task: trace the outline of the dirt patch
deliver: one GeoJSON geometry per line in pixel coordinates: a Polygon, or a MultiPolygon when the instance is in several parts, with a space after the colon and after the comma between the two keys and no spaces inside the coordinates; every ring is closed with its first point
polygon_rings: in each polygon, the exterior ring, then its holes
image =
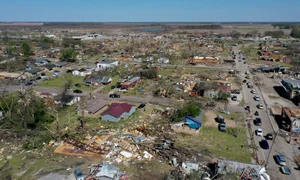
{"type": "MultiPolygon", "coordinates": [[[[205,111],[204,116],[205,114],[206,119],[205,123],[205,127],[218,127],[218,123],[215,120],[215,119],[217,116],[218,115],[211,111],[205,111]]],[[[229,127],[234,127],[236,126],[234,121],[229,119],[225,118],[226,126],[229,127]]]]}

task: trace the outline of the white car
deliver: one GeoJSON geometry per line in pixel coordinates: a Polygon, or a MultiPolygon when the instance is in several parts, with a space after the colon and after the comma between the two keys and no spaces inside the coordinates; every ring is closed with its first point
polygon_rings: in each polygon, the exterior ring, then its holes
{"type": "Polygon", "coordinates": [[[256,92],[253,88],[251,91],[252,94],[256,94],[256,92]]]}
{"type": "Polygon", "coordinates": [[[254,96],[254,100],[256,101],[260,101],[261,100],[259,96],[255,95],[257,96],[254,96]]]}
{"type": "Polygon", "coordinates": [[[121,88],[120,87],[119,92],[124,92],[129,91],[125,88],[121,88]]]}
{"type": "Polygon", "coordinates": [[[258,104],[257,107],[259,109],[263,109],[264,108],[263,104],[258,104]]]}
{"type": "Polygon", "coordinates": [[[263,132],[262,129],[258,128],[256,131],[256,135],[259,136],[263,136],[263,132]]]}

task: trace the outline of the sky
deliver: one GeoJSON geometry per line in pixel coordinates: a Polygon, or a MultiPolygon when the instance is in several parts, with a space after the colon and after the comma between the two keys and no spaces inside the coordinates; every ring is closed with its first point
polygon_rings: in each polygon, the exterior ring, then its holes
{"type": "Polygon", "coordinates": [[[283,22],[287,21],[291,22],[300,21],[300,0],[53,0],[49,1],[43,0],[0,0],[0,21],[20,21],[51,22],[55,21],[66,22],[70,21],[75,22],[283,22]]]}

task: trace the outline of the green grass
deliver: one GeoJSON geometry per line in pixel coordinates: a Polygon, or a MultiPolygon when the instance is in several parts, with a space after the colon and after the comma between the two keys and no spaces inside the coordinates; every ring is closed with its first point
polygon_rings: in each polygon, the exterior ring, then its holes
{"type": "Polygon", "coordinates": [[[59,88],[63,88],[66,82],[70,79],[72,80],[72,84],[70,88],[73,89],[79,89],[84,91],[88,91],[96,89],[95,87],[87,86],[83,83],[84,77],[78,76],[74,76],[70,74],[65,74],[67,75],[57,77],[53,79],[49,80],[43,81],[36,86],[48,87],[59,88]],[[79,88],[74,85],[77,83],[81,85],[81,87],[79,88]]]}
{"type": "Polygon", "coordinates": [[[250,154],[249,149],[245,148],[241,148],[242,145],[247,145],[246,129],[242,128],[238,138],[237,138],[230,134],[226,132],[220,132],[217,128],[211,127],[201,127],[199,134],[191,136],[192,135],[179,135],[179,141],[177,142],[177,146],[181,146],[188,147],[201,150],[205,152],[211,153],[212,155],[236,161],[249,163],[251,162],[251,158],[250,154]]]}

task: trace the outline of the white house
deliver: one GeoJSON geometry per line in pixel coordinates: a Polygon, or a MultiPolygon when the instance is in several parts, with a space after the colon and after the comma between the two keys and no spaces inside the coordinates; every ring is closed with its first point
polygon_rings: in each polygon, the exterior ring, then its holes
{"type": "Polygon", "coordinates": [[[169,59],[164,57],[159,58],[157,61],[159,62],[157,63],[162,63],[166,64],[169,63],[169,59]]]}
{"type": "Polygon", "coordinates": [[[111,68],[113,68],[119,65],[119,61],[112,61],[104,60],[98,63],[97,64],[96,71],[103,70],[111,68]]]}
{"type": "MultiPolygon", "coordinates": [[[[80,97],[72,96],[67,95],[67,96],[64,97],[64,102],[65,100],[64,104],[70,106],[80,101],[80,97]]],[[[57,104],[62,104],[62,97],[59,95],[54,98],[54,103],[57,104]]]]}
{"type": "Polygon", "coordinates": [[[75,76],[80,76],[84,77],[88,75],[92,74],[93,69],[91,68],[83,68],[76,70],[72,71],[72,74],[75,76]]]}

